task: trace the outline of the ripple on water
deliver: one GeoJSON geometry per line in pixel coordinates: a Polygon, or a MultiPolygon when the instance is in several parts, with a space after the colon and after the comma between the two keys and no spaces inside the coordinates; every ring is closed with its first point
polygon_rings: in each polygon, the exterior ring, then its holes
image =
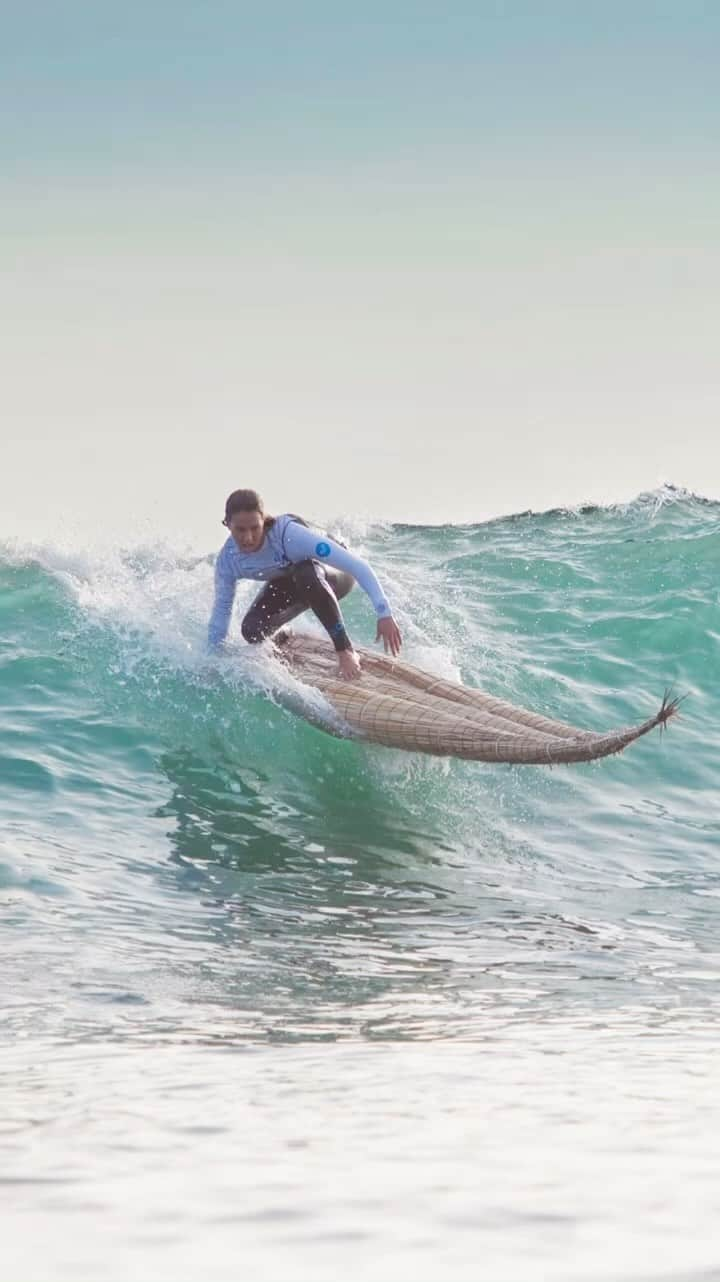
{"type": "Polygon", "coordinates": [[[0,789],[9,789],[17,788],[46,795],[52,794],[56,788],[54,772],[46,766],[31,758],[27,757],[13,756],[3,753],[0,757],[0,789]]]}

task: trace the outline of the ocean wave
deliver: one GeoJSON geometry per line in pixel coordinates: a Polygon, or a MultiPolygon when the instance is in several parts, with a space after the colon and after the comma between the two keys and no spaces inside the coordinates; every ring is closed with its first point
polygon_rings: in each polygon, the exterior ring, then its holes
{"type": "MultiPolygon", "coordinates": [[[[660,504],[641,498],[629,507],[527,517],[466,527],[366,529],[361,545],[392,592],[412,660],[543,712],[596,729],[627,723],[655,710],[667,684],[691,695],[665,735],[649,736],[622,756],[591,766],[546,771],[421,758],[331,737],[315,725],[325,711],[270,658],[234,639],[225,658],[209,660],[204,648],[212,586],[212,549],[128,537],[99,546],[52,543],[6,547],[0,553],[0,885],[17,931],[44,956],[54,940],[50,981],[45,963],[34,1007],[13,1012],[17,1025],[82,1030],[84,1014],[68,998],[90,938],[107,1029],[132,1037],[116,978],[168,1027],[168,966],[181,989],[202,981],[210,1037],[218,1009],[244,1009],[242,1037],[342,1036],[386,1027],[382,994],[409,986],[421,1002],[390,1021],[395,1036],[465,1036],[479,1010],[515,991],[532,1020],[591,988],[594,1009],[618,1001],[608,980],[621,975],[624,992],[663,1004],[704,1000],[714,944],[709,904],[717,893],[717,846],[720,830],[716,773],[719,539],[717,510],[686,495],[660,504]],[[160,1000],[152,984],[157,971],[164,975],[160,1000]]],[[[368,641],[374,623],[369,605],[355,592],[346,611],[353,636],[368,641]]]]}
{"type": "MultiPolygon", "coordinates": [[[[693,695],[673,739],[705,734],[713,721],[716,696],[706,678],[717,658],[717,565],[720,552],[720,510],[712,502],[667,486],[628,505],[551,512],[469,526],[363,529],[364,549],[390,589],[407,640],[406,657],[441,676],[460,677],[521,704],[595,729],[625,723],[654,709],[666,686],[693,695]]],[[[222,660],[207,657],[204,638],[212,592],[212,550],[150,539],[94,546],[47,543],[5,545],[0,549],[1,607],[10,626],[5,648],[11,674],[13,646],[35,656],[39,665],[56,656],[81,677],[83,690],[111,720],[143,726],[161,753],[185,747],[211,761],[221,749],[240,758],[250,752],[275,775],[274,761],[294,761],[318,741],[322,759],[342,761],[345,768],[402,781],[409,804],[415,776],[441,779],[441,763],[418,764],[397,754],[326,741],[294,714],[336,731],[328,704],[265,654],[234,638],[222,660]]],[[[346,608],[351,631],[361,641],[369,641],[374,629],[369,606],[357,591],[346,608]]],[[[468,768],[455,764],[444,800],[457,819],[466,803],[468,768]]],[[[637,748],[636,759],[650,762],[655,747],[637,748]]],[[[241,585],[239,610],[256,589],[241,585]]]]}

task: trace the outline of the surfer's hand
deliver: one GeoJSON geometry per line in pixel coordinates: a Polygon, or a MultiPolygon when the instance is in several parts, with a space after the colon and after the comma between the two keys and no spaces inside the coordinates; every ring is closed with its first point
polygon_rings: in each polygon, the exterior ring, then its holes
{"type": "Polygon", "coordinates": [[[399,654],[402,642],[402,637],[399,629],[393,617],[389,616],[378,620],[377,628],[376,641],[383,640],[385,652],[390,652],[394,657],[399,654]]]}
{"type": "Polygon", "coordinates": [[[342,678],[348,680],[353,680],[358,678],[361,674],[361,667],[359,659],[355,651],[351,649],[346,649],[337,652],[339,673],[342,678]]]}

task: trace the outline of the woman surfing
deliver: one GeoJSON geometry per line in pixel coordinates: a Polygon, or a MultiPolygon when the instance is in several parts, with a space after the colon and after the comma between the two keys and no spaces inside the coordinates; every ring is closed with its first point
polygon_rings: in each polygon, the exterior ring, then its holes
{"type": "Polygon", "coordinates": [[[349,680],[359,676],[362,668],[349,636],[338,603],[358,581],[371,600],[377,616],[376,640],[383,640],[385,651],[398,656],[403,639],[380,583],[369,565],[327,535],[316,532],[295,514],[267,515],[260,495],[252,489],[236,490],[227,498],[223,522],[230,534],[218,555],[215,566],[215,599],[208,630],[208,645],[215,650],[227,637],[237,583],[241,579],[264,580],[266,584],[252,603],[241,624],[242,635],[249,644],[273,637],[276,643],[283,644],[283,626],[310,608],[328,633],[336,651],[340,676],[349,680]]]}

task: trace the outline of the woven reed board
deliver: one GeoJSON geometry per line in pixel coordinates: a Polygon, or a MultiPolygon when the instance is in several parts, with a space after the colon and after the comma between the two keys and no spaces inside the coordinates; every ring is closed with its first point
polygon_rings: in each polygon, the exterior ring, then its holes
{"type": "Polygon", "coordinates": [[[481,691],[438,678],[408,664],[359,648],[363,672],[359,679],[347,682],[338,677],[335,656],[325,641],[294,634],[282,648],[281,655],[301,680],[321,691],[357,737],[388,746],[413,751],[491,762],[546,764],[588,761],[620,751],[629,743],[668,719],[675,709],[664,702],[659,714],[643,723],[600,734],[582,729],[527,711],[481,691]]]}

